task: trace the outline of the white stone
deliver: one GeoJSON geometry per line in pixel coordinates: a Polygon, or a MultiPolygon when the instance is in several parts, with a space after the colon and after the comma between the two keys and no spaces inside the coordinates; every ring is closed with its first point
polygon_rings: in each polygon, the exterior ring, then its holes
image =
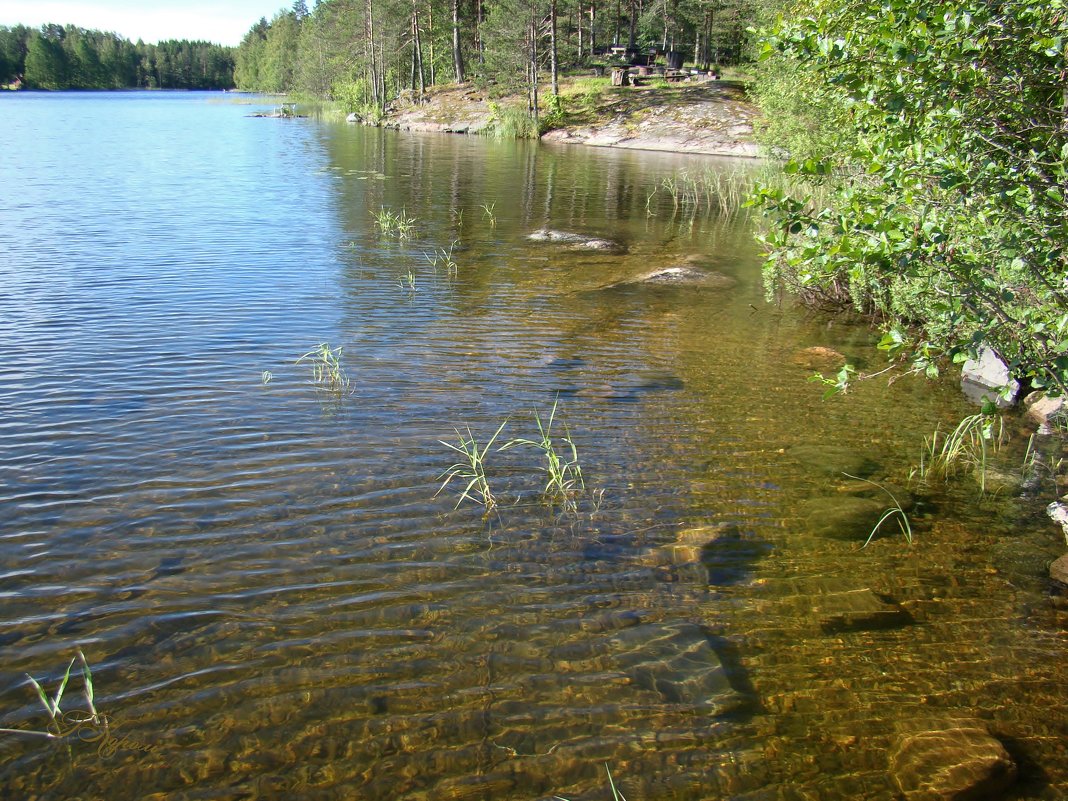
{"type": "Polygon", "coordinates": [[[984,347],[980,349],[978,359],[966,361],[962,369],[962,390],[968,398],[978,403],[990,401],[1001,407],[1010,405],[1015,399],[1020,387],[1019,383],[1011,377],[1008,367],[1005,363],[992,349],[984,347]],[[1009,388],[1008,399],[1002,396],[1001,392],[1004,388],[1009,388]]]}

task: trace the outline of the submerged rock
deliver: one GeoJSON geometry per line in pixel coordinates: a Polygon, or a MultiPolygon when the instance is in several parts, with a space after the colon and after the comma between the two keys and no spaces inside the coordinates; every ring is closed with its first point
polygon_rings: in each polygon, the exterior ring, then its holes
{"type": "Polygon", "coordinates": [[[704,270],[691,266],[683,265],[663,268],[608,285],[604,289],[610,289],[643,286],[680,286],[721,290],[733,288],[738,283],[735,279],[718,272],[704,270]]]}
{"type": "Polygon", "coordinates": [[[894,601],[885,598],[867,588],[849,591],[832,593],[818,597],[814,611],[820,622],[820,628],[827,633],[894,628],[907,625],[913,622],[911,615],[894,601]]]}
{"type": "Polygon", "coordinates": [[[1015,764],[1003,745],[989,733],[980,721],[957,721],[943,728],[902,735],[896,742],[890,758],[890,772],[906,801],[974,801],[999,798],[1015,781],[1017,769],[1015,764]]]}
{"type": "Polygon", "coordinates": [[[657,623],[641,623],[614,631],[610,636],[582,640],[554,647],[549,655],[556,671],[570,675],[598,674],[599,682],[583,687],[584,702],[592,706],[609,703],[635,703],[639,700],[627,688],[654,694],[664,703],[694,706],[714,715],[726,714],[753,704],[752,690],[741,667],[726,648],[701,627],[690,623],[663,624],[657,623]]]}
{"type": "Polygon", "coordinates": [[[1050,578],[1057,582],[1068,587],[1068,553],[1060,557],[1053,562],[1050,567],[1050,578]]]}
{"type": "Polygon", "coordinates": [[[570,249],[621,253],[625,251],[623,245],[612,240],[575,233],[543,228],[528,235],[527,238],[532,241],[566,245],[570,249]]]}
{"type": "Polygon", "coordinates": [[[819,371],[840,369],[847,361],[846,357],[838,351],[822,346],[815,346],[802,349],[791,356],[791,363],[808,370],[819,371]]]}
{"type": "Polygon", "coordinates": [[[790,448],[788,453],[800,463],[818,473],[837,476],[849,475],[861,478],[868,478],[880,470],[880,464],[864,453],[844,446],[821,444],[801,445],[790,448]]]}
{"type": "MultiPolygon", "coordinates": [[[[869,497],[840,496],[819,496],[806,500],[801,504],[800,513],[805,518],[807,529],[816,536],[827,538],[858,541],[862,543],[867,539],[882,516],[889,507],[887,502],[869,497]]],[[[887,532],[896,531],[894,521],[889,521],[887,532]]]]}

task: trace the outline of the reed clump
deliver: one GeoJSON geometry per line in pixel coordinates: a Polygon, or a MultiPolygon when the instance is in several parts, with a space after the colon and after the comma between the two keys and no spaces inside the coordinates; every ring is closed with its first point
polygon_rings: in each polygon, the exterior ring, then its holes
{"type": "Polygon", "coordinates": [[[747,202],[752,191],[753,171],[706,168],[702,170],[682,170],[664,178],[656,185],[647,197],[647,210],[650,215],[655,215],[654,200],[659,193],[671,199],[674,216],[686,216],[693,220],[702,215],[728,217],[747,216],[749,212],[747,202]]]}
{"type": "Polygon", "coordinates": [[[470,427],[466,427],[466,436],[457,429],[456,432],[459,442],[455,444],[441,440],[441,444],[463,457],[444,471],[439,477],[444,479],[435,496],[443,491],[454,479],[465,483],[454,508],[458,508],[463,501],[468,500],[483,506],[487,515],[497,506],[497,499],[491,490],[486,471],[486,457],[507,424],[506,419],[485,444],[480,445],[472,433],[470,427]]]}
{"type": "Polygon", "coordinates": [[[560,449],[554,440],[552,430],[558,407],[558,399],[554,403],[546,422],[535,409],[534,416],[539,434],[538,439],[517,438],[506,443],[501,450],[517,447],[529,447],[540,451],[544,461],[541,469],[545,472],[547,480],[542,490],[543,497],[550,506],[559,505],[567,512],[577,512],[577,496],[586,489],[576,446],[565,423],[564,435],[558,438],[560,449]]]}
{"type": "Polygon", "coordinates": [[[296,360],[297,365],[306,362],[311,365],[312,375],[312,381],[319,390],[338,395],[351,394],[352,390],[351,382],[347,376],[341,361],[343,346],[332,348],[329,343],[320,343],[315,347],[296,360]]]}
{"type": "Polygon", "coordinates": [[[371,211],[376,226],[381,236],[403,240],[411,238],[414,234],[416,219],[407,217],[405,209],[397,212],[383,206],[378,212],[371,211]]]}
{"type": "Polygon", "coordinates": [[[437,269],[443,269],[451,276],[455,276],[458,271],[458,266],[454,258],[454,252],[460,240],[453,240],[448,249],[440,248],[436,249],[433,254],[428,253],[424,253],[424,257],[430,265],[437,269]]]}
{"type": "MultiPolygon", "coordinates": [[[[604,499],[604,491],[598,490],[588,493],[576,445],[565,423],[563,436],[553,431],[559,409],[557,400],[545,420],[535,409],[534,417],[538,432],[537,438],[514,438],[496,448],[496,453],[522,447],[538,451],[542,458],[539,468],[545,475],[545,483],[540,487],[539,496],[553,509],[560,508],[565,513],[575,515],[580,511],[580,500],[588,495],[591,516],[597,514],[604,499]]],[[[447,468],[439,477],[445,479],[438,490],[438,495],[453,481],[457,479],[464,483],[456,507],[467,499],[486,507],[487,513],[497,506],[497,500],[490,488],[486,465],[487,457],[507,424],[506,420],[485,444],[480,444],[467,427],[466,435],[457,429],[458,445],[441,439],[440,443],[462,456],[462,460],[447,468]]]]}
{"type": "Polygon", "coordinates": [[[979,413],[963,418],[949,435],[943,435],[937,428],[930,437],[925,437],[919,467],[912,471],[909,478],[927,482],[933,477],[945,481],[965,471],[973,472],[979,484],[981,494],[986,492],[987,467],[989,458],[998,452],[1005,439],[1003,419],[996,415],[979,413]]]}

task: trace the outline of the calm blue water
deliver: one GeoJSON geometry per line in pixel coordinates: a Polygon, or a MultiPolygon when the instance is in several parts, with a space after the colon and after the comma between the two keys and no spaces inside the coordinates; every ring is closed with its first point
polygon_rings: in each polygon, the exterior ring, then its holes
{"type": "Polygon", "coordinates": [[[979,717],[1017,748],[1026,766],[1020,798],[1058,798],[1067,787],[1063,724],[1045,711],[1065,699],[1063,639],[1044,595],[1041,561],[1057,551],[1041,521],[1008,498],[976,504],[964,494],[918,491],[916,544],[889,535],[870,545],[814,535],[809,504],[859,492],[832,469],[837,459],[868,462],[873,480],[903,483],[927,433],[970,412],[951,386],[867,381],[847,397],[822,402],[796,352],[827,345],[874,369],[881,367],[867,332],[766,304],[747,221],[677,212],[657,186],[668,175],[752,169],[724,161],[384,132],[328,122],[249,118],[270,103],[234,95],[186,93],[6,94],[0,103],[0,377],[0,727],[43,730],[49,723],[24,674],[54,690],[78,648],[84,651],[107,728],[84,720],[83,676],[70,679],[64,743],[24,734],[0,735],[0,785],[6,798],[607,798],[606,762],[630,799],[894,798],[885,761],[895,732],[954,715],[979,717]],[[574,440],[586,485],[570,513],[543,503],[544,463],[532,447],[486,452],[487,473],[501,505],[492,514],[459,499],[459,480],[438,494],[460,433],[483,443],[507,420],[501,439],[535,438],[556,403],[552,435],[574,440]],[[812,598],[863,589],[900,601],[915,622],[902,629],[825,634],[812,598]],[[735,285],[719,290],[605,287],[679,263],[728,275],[735,285]],[[543,226],[617,239],[624,254],[584,253],[528,241],[543,226]],[[303,355],[321,343],[340,349],[345,392],[317,390],[303,355]],[[410,239],[381,237],[372,214],[387,209],[415,220],[410,239]]]}

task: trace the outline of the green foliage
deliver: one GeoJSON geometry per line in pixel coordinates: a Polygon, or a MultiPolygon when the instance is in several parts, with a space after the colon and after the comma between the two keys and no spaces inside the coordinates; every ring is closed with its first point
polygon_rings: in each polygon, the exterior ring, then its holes
{"type": "Polygon", "coordinates": [[[847,393],[851,385],[853,376],[856,372],[855,366],[846,363],[833,378],[825,376],[821,373],[817,372],[810,376],[808,380],[814,383],[820,383],[826,388],[823,394],[824,401],[835,395],[847,393]]]}
{"type": "Polygon", "coordinates": [[[793,149],[785,170],[807,185],[828,188],[824,202],[777,187],[760,187],[757,197],[770,220],[763,237],[770,255],[765,276],[772,287],[798,292],[812,302],[850,307],[878,316],[903,335],[896,352],[926,372],[941,357],[965,358],[986,344],[1006,360],[1017,376],[1062,392],[1068,387],[1068,215],[1068,131],[1063,77],[1068,69],[1068,22],[1061,1],[1014,0],[996,5],[981,2],[830,1],[804,2],[763,36],[762,55],[772,67],[787,64],[798,89],[792,102],[808,103],[807,89],[815,87],[815,114],[798,116],[796,136],[782,138],[793,149]]]}

